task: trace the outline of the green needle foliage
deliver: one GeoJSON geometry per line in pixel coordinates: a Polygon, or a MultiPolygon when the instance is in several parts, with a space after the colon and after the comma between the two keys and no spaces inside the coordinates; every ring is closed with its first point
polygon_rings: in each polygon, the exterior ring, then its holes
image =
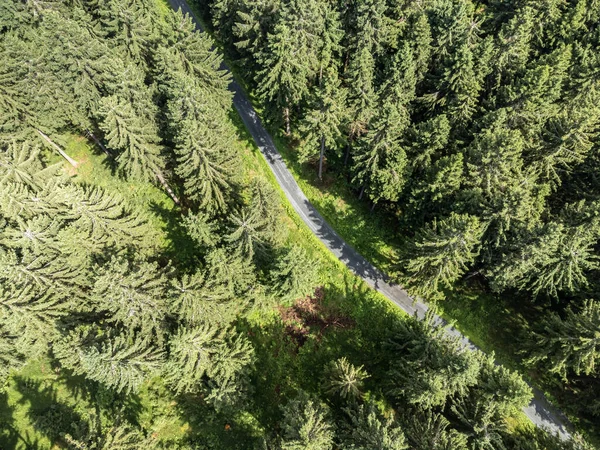
{"type": "Polygon", "coordinates": [[[551,372],[556,373],[563,377],[567,377],[569,373],[592,375],[598,372],[597,365],[600,361],[600,304],[593,300],[587,300],[579,311],[568,308],[563,319],[558,314],[551,314],[540,323],[538,330],[532,334],[532,349],[527,362],[532,365],[538,365],[549,368],[551,372]]]}
{"type": "Polygon", "coordinates": [[[74,331],[62,339],[54,343],[53,350],[54,354],[64,367],[71,369],[75,374],[82,374],[89,378],[117,391],[131,392],[137,390],[149,373],[156,373],[160,366],[163,356],[161,352],[148,344],[148,342],[133,334],[101,335],[95,330],[85,331],[74,331]]]}
{"type": "Polygon", "coordinates": [[[326,374],[327,379],[326,383],[328,392],[339,395],[343,399],[354,400],[359,399],[362,395],[364,380],[369,377],[363,366],[357,367],[352,364],[344,357],[330,363],[326,374]]]}
{"type": "Polygon", "coordinates": [[[477,218],[473,216],[453,213],[445,220],[435,221],[430,225],[426,225],[418,234],[411,249],[406,267],[407,272],[411,275],[411,281],[417,288],[419,292],[425,295],[435,295],[441,286],[450,288],[465,272],[477,255],[484,228],[477,218]]]}
{"type": "Polygon", "coordinates": [[[393,416],[386,418],[374,403],[367,403],[353,408],[348,408],[346,411],[350,419],[347,442],[343,448],[346,449],[365,450],[369,449],[386,450],[403,450],[409,448],[406,443],[404,434],[401,428],[394,420],[393,416]]]}
{"type": "Polygon", "coordinates": [[[274,266],[269,273],[271,281],[275,291],[279,296],[294,299],[309,295],[313,292],[318,280],[318,273],[319,267],[317,263],[308,256],[305,250],[297,246],[292,246],[286,251],[284,255],[277,259],[274,266]]]}
{"type": "Polygon", "coordinates": [[[325,450],[333,448],[333,440],[334,434],[331,426],[327,420],[327,407],[316,399],[312,399],[306,392],[301,391],[298,396],[289,402],[283,409],[283,414],[281,448],[287,450],[298,450],[302,449],[311,450],[325,450]]]}

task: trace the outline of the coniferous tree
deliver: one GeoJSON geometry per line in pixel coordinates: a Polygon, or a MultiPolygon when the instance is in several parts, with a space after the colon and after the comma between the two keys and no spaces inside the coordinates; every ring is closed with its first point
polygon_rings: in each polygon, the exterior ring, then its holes
{"type": "Polygon", "coordinates": [[[293,299],[308,295],[313,291],[317,282],[318,278],[319,265],[307,255],[306,251],[300,247],[296,246],[292,246],[280,257],[276,261],[269,274],[274,291],[281,297],[293,299]]]}
{"type": "Polygon", "coordinates": [[[431,409],[417,411],[410,411],[406,416],[406,424],[404,425],[408,442],[413,449],[417,450],[465,450],[468,448],[467,443],[467,436],[450,427],[450,421],[443,415],[431,409]]]}
{"type": "Polygon", "coordinates": [[[542,293],[558,298],[559,292],[579,292],[588,286],[588,273],[592,273],[598,269],[598,257],[591,251],[598,239],[596,226],[583,225],[576,227],[566,227],[561,224],[549,223],[531,235],[529,242],[522,242],[519,249],[509,254],[496,270],[493,287],[500,290],[509,287],[515,287],[520,289],[529,290],[535,295],[542,293]]]}
{"type": "Polygon", "coordinates": [[[339,147],[343,137],[341,126],[345,118],[345,92],[339,83],[335,69],[327,68],[316,93],[313,106],[307,113],[300,125],[300,131],[304,140],[300,154],[300,161],[307,161],[319,151],[319,164],[318,177],[322,180],[324,158],[327,148],[334,149],[339,147]]]}
{"type": "Polygon", "coordinates": [[[388,372],[388,394],[400,402],[406,402],[425,409],[437,406],[444,406],[449,399],[456,395],[465,395],[470,387],[476,384],[480,366],[474,355],[461,344],[457,339],[449,338],[442,327],[433,326],[430,312],[425,321],[414,320],[402,324],[402,330],[385,345],[393,355],[388,372]]]}
{"type": "Polygon", "coordinates": [[[149,374],[157,373],[162,363],[163,355],[158,349],[152,347],[148,342],[133,334],[99,334],[97,329],[92,328],[88,331],[76,330],[53,344],[53,353],[63,366],[87,377],[119,392],[123,391],[130,392],[137,390],[149,374]]]}
{"type": "Polygon", "coordinates": [[[364,450],[370,449],[377,450],[401,450],[409,448],[406,444],[405,437],[402,430],[394,420],[393,416],[385,417],[373,402],[368,403],[351,408],[345,409],[351,422],[347,425],[348,429],[348,434],[345,440],[346,444],[343,448],[347,449],[364,450]]]}
{"type": "Polygon", "coordinates": [[[311,450],[325,450],[333,448],[333,442],[334,434],[331,425],[328,420],[328,412],[326,406],[302,391],[283,408],[283,420],[281,425],[282,433],[281,448],[285,450],[298,450],[302,449],[311,450]]]}
{"type": "Polygon", "coordinates": [[[412,254],[406,265],[407,270],[411,277],[411,282],[417,286],[420,292],[427,294],[435,294],[441,285],[449,287],[467,270],[468,266],[477,255],[477,249],[484,229],[476,217],[453,213],[446,219],[434,222],[420,231],[413,244],[412,254]]]}
{"type": "Polygon", "coordinates": [[[325,385],[326,384],[328,392],[339,395],[342,398],[348,400],[358,400],[362,395],[363,383],[365,379],[369,377],[363,366],[357,367],[352,364],[344,357],[331,362],[328,366],[325,385]]]}
{"type": "Polygon", "coordinates": [[[99,274],[96,278],[91,294],[92,306],[95,310],[110,314],[107,321],[120,323],[129,330],[140,330],[140,336],[148,337],[155,336],[162,340],[165,316],[168,310],[165,297],[168,280],[164,273],[156,265],[144,261],[136,262],[113,258],[105,265],[97,269],[99,274]]]}
{"type": "Polygon", "coordinates": [[[165,375],[175,391],[179,393],[190,393],[202,391],[212,391],[210,396],[217,399],[220,395],[218,391],[222,389],[229,390],[239,388],[239,379],[247,369],[253,358],[251,344],[240,335],[231,330],[224,329],[206,322],[200,326],[181,329],[174,335],[170,342],[170,354],[168,362],[165,368],[165,375]]]}
{"type": "Polygon", "coordinates": [[[164,163],[160,155],[158,144],[160,140],[154,125],[134,108],[130,103],[116,96],[102,98],[99,114],[102,118],[100,128],[105,132],[109,148],[121,152],[117,158],[119,169],[123,175],[140,180],[152,180],[158,177],[164,167],[164,163]]]}
{"type": "Polygon", "coordinates": [[[535,344],[527,361],[532,365],[538,365],[549,368],[550,371],[566,378],[570,373],[591,375],[597,372],[596,364],[600,361],[600,306],[597,301],[587,300],[578,312],[572,308],[567,309],[564,319],[556,314],[550,314],[541,322],[537,330],[532,335],[532,340],[535,344]]]}

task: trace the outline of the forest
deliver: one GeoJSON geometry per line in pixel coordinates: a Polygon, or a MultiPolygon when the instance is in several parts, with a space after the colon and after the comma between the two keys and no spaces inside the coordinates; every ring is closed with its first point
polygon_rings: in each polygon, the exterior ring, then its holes
{"type": "Polygon", "coordinates": [[[208,24],[249,89],[295,159],[315,172],[316,188],[326,189],[332,178],[388,221],[389,233],[397,236],[396,259],[389,262],[390,273],[414,295],[439,303],[465,281],[526,315],[517,337],[518,359],[535,380],[554,393],[560,405],[599,434],[600,415],[600,274],[599,270],[600,152],[600,3],[596,0],[363,0],[289,0],[196,0],[208,24]]]}
{"type": "MultiPolygon", "coordinates": [[[[191,18],[157,0],[4,0],[0,5],[0,449],[298,449],[537,450],[594,448],[578,435],[566,443],[527,422],[520,410],[532,400],[532,390],[517,371],[495,363],[494,355],[467,349],[431,320],[406,317],[332,258],[294,216],[232,109],[231,77],[209,35],[198,32],[191,18]]],[[[533,367],[543,367],[563,383],[583,383],[581,414],[599,417],[597,353],[600,305],[595,301],[598,229],[595,130],[598,117],[598,3],[429,1],[417,2],[294,0],[229,0],[211,2],[209,14],[216,34],[236,54],[277,127],[296,141],[303,161],[316,160],[319,172],[341,170],[356,184],[357,195],[398,215],[400,225],[411,241],[401,268],[409,287],[433,302],[466,274],[485,279],[490,288],[549,305],[527,357],[533,367]]]]}

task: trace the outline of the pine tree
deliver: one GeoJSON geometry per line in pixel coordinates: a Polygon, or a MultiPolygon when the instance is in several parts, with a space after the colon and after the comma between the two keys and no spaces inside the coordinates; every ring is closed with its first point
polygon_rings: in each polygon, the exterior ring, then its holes
{"type": "Polygon", "coordinates": [[[89,237],[94,241],[101,242],[108,242],[118,246],[133,239],[141,238],[147,231],[144,226],[145,219],[140,212],[130,209],[122,197],[116,193],[110,193],[99,187],[88,187],[70,184],[60,189],[60,198],[65,206],[69,207],[69,213],[74,219],[73,226],[88,233],[89,237]]]}
{"type": "Polygon", "coordinates": [[[526,360],[530,364],[548,368],[551,372],[566,378],[572,373],[578,375],[583,374],[592,375],[598,372],[597,365],[600,361],[600,303],[593,300],[587,300],[579,311],[572,307],[568,307],[563,320],[559,315],[552,313],[546,316],[532,334],[532,344],[529,358],[526,360]]]}
{"type": "Polygon", "coordinates": [[[280,9],[280,2],[277,0],[250,0],[243,3],[240,8],[236,11],[237,17],[232,32],[236,39],[235,46],[244,56],[244,61],[250,66],[254,66],[255,70],[259,67],[256,62],[256,57],[265,49],[269,32],[272,31],[280,9]]]}
{"type": "Polygon", "coordinates": [[[349,87],[348,97],[349,113],[350,117],[348,142],[351,144],[368,130],[368,125],[375,114],[377,107],[377,97],[374,85],[375,60],[371,51],[367,46],[361,46],[352,56],[348,68],[344,76],[346,83],[349,87]]]}
{"type": "Polygon", "coordinates": [[[233,145],[234,135],[225,107],[221,106],[218,95],[207,91],[193,76],[183,74],[183,69],[166,65],[163,70],[171,74],[169,79],[165,80],[163,90],[166,97],[166,118],[169,124],[169,129],[175,149],[175,172],[183,182],[184,191],[188,199],[211,213],[224,210],[230,193],[236,181],[235,172],[235,149],[233,145]]]}
{"type": "Polygon", "coordinates": [[[39,148],[31,146],[29,142],[24,142],[20,144],[13,142],[4,151],[0,152],[0,186],[8,186],[14,183],[35,190],[39,189],[43,176],[39,148]]]}
{"type": "Polygon", "coordinates": [[[414,284],[418,291],[428,295],[435,295],[441,285],[450,288],[468,268],[478,254],[478,248],[484,228],[476,217],[453,213],[447,218],[439,221],[435,220],[432,224],[425,226],[417,235],[412,245],[411,252],[406,264],[406,268],[412,284],[414,284]]]}
{"type": "Polygon", "coordinates": [[[227,89],[232,77],[230,73],[222,69],[222,57],[213,46],[212,40],[204,33],[199,32],[191,18],[180,11],[174,11],[166,16],[167,25],[163,30],[165,47],[174,54],[186,74],[194,78],[199,86],[209,92],[210,97],[218,102],[224,110],[228,110],[231,104],[231,94],[227,89]]]}
{"type": "Polygon", "coordinates": [[[449,120],[446,115],[440,114],[431,119],[411,127],[407,132],[410,147],[407,147],[407,151],[411,165],[415,169],[421,171],[428,169],[441,155],[439,154],[448,144],[451,129],[449,120]]]}
{"type": "Polygon", "coordinates": [[[282,408],[283,412],[283,420],[281,425],[282,435],[281,445],[282,450],[327,450],[333,448],[333,442],[334,434],[331,425],[328,420],[328,412],[326,406],[321,403],[317,400],[313,399],[302,390],[297,396],[282,408]]]}
{"type": "Polygon", "coordinates": [[[114,424],[109,427],[102,427],[101,420],[96,414],[91,419],[85,436],[77,436],[77,439],[69,434],[63,434],[63,438],[71,450],[140,450],[148,448],[148,440],[144,439],[141,432],[129,423],[117,419],[114,424]]]}

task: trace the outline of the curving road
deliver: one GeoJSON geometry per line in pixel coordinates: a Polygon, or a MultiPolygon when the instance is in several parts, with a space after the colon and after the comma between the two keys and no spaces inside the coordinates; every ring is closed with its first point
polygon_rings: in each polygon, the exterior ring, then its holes
{"type": "MultiPolygon", "coordinates": [[[[263,126],[259,117],[238,83],[234,80],[229,87],[233,94],[233,104],[247,129],[252,136],[275,176],[286,196],[301,218],[323,244],[354,273],[410,315],[416,315],[422,319],[428,309],[427,305],[410,297],[399,285],[390,282],[388,278],[342,239],[309,201],[297,184],[278,151],[271,137],[263,126]]],[[[534,399],[523,411],[534,424],[568,440],[570,434],[566,426],[567,421],[562,414],[550,405],[541,392],[533,389],[534,399]]],[[[180,9],[191,17],[198,29],[202,31],[201,24],[185,0],[168,0],[174,9],[180,9]]],[[[436,315],[435,320],[438,324],[447,326],[446,330],[451,335],[459,337],[464,344],[470,348],[475,349],[475,345],[454,328],[450,326],[440,317],[436,315]]]]}

